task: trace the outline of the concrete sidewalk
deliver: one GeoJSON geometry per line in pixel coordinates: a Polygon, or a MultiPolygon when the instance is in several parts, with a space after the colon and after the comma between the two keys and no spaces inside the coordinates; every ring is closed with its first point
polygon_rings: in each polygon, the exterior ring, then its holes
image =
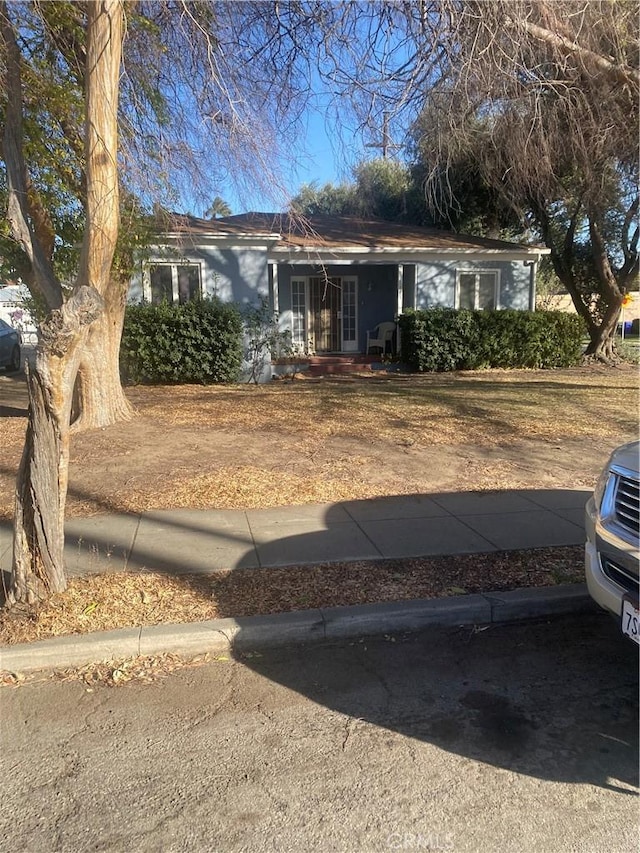
{"type": "MultiPolygon", "coordinates": [[[[137,515],[106,515],[70,520],[66,527],[66,559],[68,575],[125,570],[159,570],[174,574],[337,561],[461,554],[582,544],[584,540],[583,511],[590,493],[582,490],[532,490],[522,491],[400,496],[330,504],[241,511],[197,510],[154,511],[137,515]]],[[[0,669],[15,671],[59,668],[99,661],[170,652],[195,655],[205,652],[241,653],[248,649],[417,630],[430,626],[485,626],[502,622],[587,611],[594,607],[583,584],[436,599],[320,609],[264,616],[219,619],[195,624],[146,626],[49,640],[0,648],[0,669]]],[[[11,528],[0,526],[0,566],[8,572],[11,562],[11,528]]]]}
{"type": "MultiPolygon", "coordinates": [[[[584,490],[558,489],[397,496],[319,505],[305,505],[262,510],[199,510],[181,509],[132,514],[109,514],[68,520],[66,527],[66,565],[69,576],[108,571],[158,570],[177,574],[213,572],[242,567],[267,567],[324,562],[462,554],[582,544],[584,540],[583,511],[590,493],[584,490]]],[[[11,528],[7,523],[0,527],[0,569],[11,570],[11,528]]]]}

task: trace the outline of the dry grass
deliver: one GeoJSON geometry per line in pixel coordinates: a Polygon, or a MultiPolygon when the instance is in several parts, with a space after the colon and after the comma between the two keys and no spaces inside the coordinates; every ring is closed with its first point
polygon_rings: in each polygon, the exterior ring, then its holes
{"type": "Polygon", "coordinates": [[[238,617],[337,606],[476,593],[581,581],[583,576],[583,555],[581,547],[562,547],[516,552],[398,560],[372,561],[258,569],[240,569],[208,575],[183,575],[179,577],[157,573],[119,573],[88,576],[70,580],[67,592],[55,596],[46,604],[31,610],[15,609],[0,612],[0,643],[6,645],[65,635],[144,625],[197,622],[222,617],[238,617]]]}
{"type": "Polygon", "coordinates": [[[465,443],[494,444],[507,436],[546,438],[610,434],[622,430],[634,430],[636,423],[635,405],[629,403],[638,399],[638,373],[631,365],[615,368],[597,368],[551,371],[509,371],[493,370],[448,374],[320,379],[313,382],[281,382],[266,386],[240,386],[232,388],[183,386],[171,390],[172,407],[167,407],[165,398],[155,399],[148,389],[136,389],[137,404],[142,412],[173,428],[197,423],[202,427],[224,430],[288,432],[301,435],[330,436],[367,440],[375,426],[377,439],[426,444],[465,443]]]}
{"type": "MultiPolygon", "coordinates": [[[[388,494],[388,487],[383,484],[373,485],[353,476],[353,469],[357,470],[357,460],[353,460],[353,468],[342,471],[342,478],[328,476],[322,469],[314,476],[302,477],[283,471],[272,471],[246,466],[219,469],[213,472],[189,477],[178,477],[170,483],[162,482],[152,489],[132,489],[130,493],[120,497],[116,508],[130,512],[160,508],[188,508],[249,509],[333,502],[382,496],[388,494]]],[[[407,484],[405,493],[412,493],[411,484],[407,484]]]]}
{"type": "MultiPolygon", "coordinates": [[[[137,511],[172,507],[251,508],[354,499],[424,491],[424,471],[399,471],[396,458],[388,455],[403,448],[421,449],[472,446],[477,449],[505,446],[517,441],[626,440],[636,432],[638,372],[630,366],[550,371],[488,371],[416,376],[377,375],[275,383],[267,386],[131,388],[126,391],[140,414],[135,422],[73,437],[68,514],[78,516],[107,511],[137,511]],[[196,459],[190,449],[200,443],[203,457],[196,459]],[[286,448],[273,456],[274,442],[286,448]],[[349,447],[337,450],[339,441],[349,441],[349,447]]],[[[22,447],[26,421],[18,404],[1,421],[0,518],[11,519],[13,508],[13,485],[22,447]]],[[[456,488],[518,488],[536,485],[511,475],[508,462],[492,469],[469,466],[468,485],[456,479],[456,488]]]]}

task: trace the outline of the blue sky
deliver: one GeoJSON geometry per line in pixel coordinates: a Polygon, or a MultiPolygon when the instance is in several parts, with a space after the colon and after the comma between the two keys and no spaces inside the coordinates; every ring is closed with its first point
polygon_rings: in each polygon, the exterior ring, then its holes
{"type": "MultiPolygon", "coordinates": [[[[336,184],[351,181],[353,168],[360,162],[381,157],[381,151],[367,146],[372,137],[364,138],[362,132],[356,129],[355,123],[349,119],[346,112],[335,115],[335,107],[330,106],[329,100],[316,94],[316,107],[307,109],[304,119],[305,126],[301,131],[302,137],[292,144],[290,154],[296,165],[289,176],[283,176],[286,188],[292,197],[302,185],[313,183],[320,187],[329,182],[336,184]]],[[[229,204],[234,214],[249,211],[269,211],[285,208],[266,195],[259,192],[241,191],[228,184],[218,192],[229,204]]],[[[375,136],[376,142],[382,132],[382,128],[375,136]]],[[[398,151],[395,156],[401,157],[402,152],[398,151]]]]}
{"type": "MultiPolygon", "coordinates": [[[[306,115],[306,127],[303,139],[299,139],[292,147],[292,152],[295,156],[296,164],[291,175],[285,176],[284,182],[290,194],[294,195],[303,184],[314,183],[321,186],[329,182],[338,183],[350,180],[352,167],[365,156],[362,140],[352,131],[343,126],[338,133],[334,131],[328,115],[317,110],[309,110],[306,115]]],[[[258,192],[254,195],[245,191],[241,193],[229,184],[221,193],[235,214],[251,210],[270,211],[274,209],[274,200],[258,192]]]]}

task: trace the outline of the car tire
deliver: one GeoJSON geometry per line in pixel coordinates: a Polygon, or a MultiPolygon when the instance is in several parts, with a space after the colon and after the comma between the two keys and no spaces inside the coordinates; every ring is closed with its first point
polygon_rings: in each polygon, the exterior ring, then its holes
{"type": "Polygon", "coordinates": [[[6,368],[6,373],[14,373],[19,371],[21,366],[21,356],[20,349],[17,345],[13,348],[11,356],[11,360],[9,364],[6,368]]]}

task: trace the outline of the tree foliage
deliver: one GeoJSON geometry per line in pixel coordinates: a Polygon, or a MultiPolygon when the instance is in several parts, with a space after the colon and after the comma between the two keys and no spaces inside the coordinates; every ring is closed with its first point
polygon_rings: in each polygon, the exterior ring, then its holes
{"type": "Polygon", "coordinates": [[[224,199],[220,196],[216,195],[211,204],[204,213],[204,216],[211,219],[215,219],[219,217],[225,217],[231,215],[232,212],[230,207],[224,199]]]}
{"type": "Polygon", "coordinates": [[[409,4],[351,4],[340,22],[343,44],[353,44],[327,72],[336,90],[349,93],[362,130],[380,126],[383,113],[390,113],[397,125],[414,119],[414,138],[419,153],[421,180],[432,217],[457,224],[470,220],[490,231],[518,221],[537,232],[551,250],[554,267],[588,327],[591,338],[590,352],[605,358],[613,355],[613,335],[623,295],[638,273],[638,116],[639,94],[638,3],[634,0],[473,0],[442,0],[409,4]]]}
{"type": "Polygon", "coordinates": [[[415,212],[412,220],[409,206],[415,201],[410,171],[404,164],[396,161],[381,158],[370,161],[364,161],[357,165],[353,172],[353,181],[336,185],[328,183],[319,188],[312,184],[304,185],[291,202],[293,209],[307,216],[319,215],[356,216],[367,218],[379,218],[392,221],[415,221],[415,212]]]}

